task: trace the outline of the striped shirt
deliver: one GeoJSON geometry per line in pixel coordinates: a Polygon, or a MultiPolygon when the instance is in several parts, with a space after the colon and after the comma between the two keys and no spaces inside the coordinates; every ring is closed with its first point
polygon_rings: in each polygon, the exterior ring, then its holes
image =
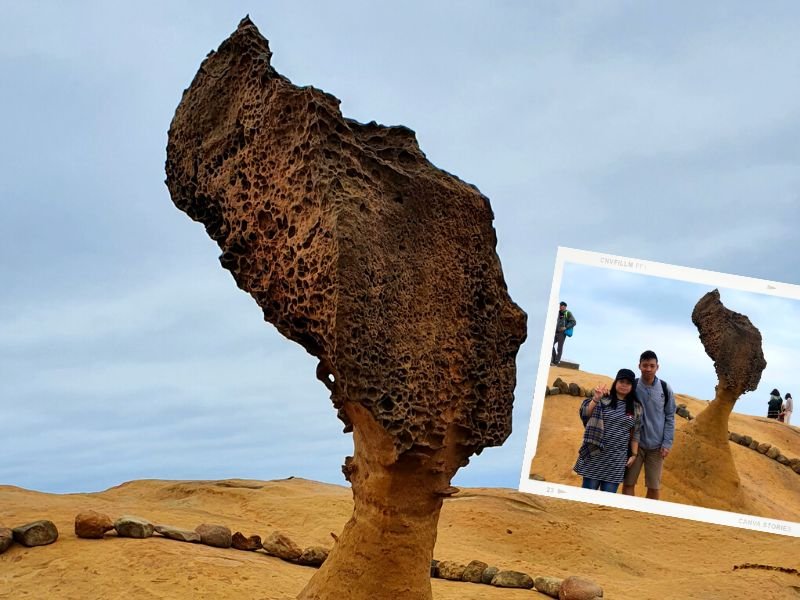
{"type": "Polygon", "coordinates": [[[628,457],[628,448],[631,437],[631,430],[637,431],[638,427],[638,419],[632,415],[626,415],[625,402],[618,401],[615,409],[608,404],[609,398],[602,398],[602,441],[599,451],[587,452],[581,451],[573,469],[578,474],[584,477],[611,483],[621,483],[624,477],[625,467],[628,457]]]}

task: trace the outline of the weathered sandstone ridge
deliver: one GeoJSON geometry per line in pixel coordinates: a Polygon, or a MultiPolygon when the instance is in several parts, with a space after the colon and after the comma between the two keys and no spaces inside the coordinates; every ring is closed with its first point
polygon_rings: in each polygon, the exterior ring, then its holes
{"type": "Polygon", "coordinates": [[[675,446],[670,460],[675,464],[683,463],[695,465],[685,470],[684,476],[673,482],[676,487],[693,488],[701,487],[703,494],[711,496],[714,508],[748,512],[752,510],[741,493],[739,476],[730,450],[728,420],[736,401],[744,392],[756,390],[766,363],[763,355],[761,334],[746,316],[727,309],[721,302],[719,290],[713,290],[702,297],[697,303],[692,313],[692,321],[698,329],[701,341],[709,357],[713,360],[718,379],[715,397],[688,427],[686,443],[675,446]]]}
{"type": "Polygon", "coordinates": [[[355,511],[326,562],[301,594],[301,598],[430,598],[429,569],[442,499],[456,492],[449,480],[472,454],[501,443],[510,435],[516,354],[526,335],[526,315],[510,300],[497,255],[492,211],[487,199],[475,188],[429,164],[410,129],[358,123],[342,116],[337,98],[311,87],[298,88],[271,68],[269,44],[246,17],[228,40],[206,58],[182,99],[170,128],[166,162],[167,184],[176,206],[201,223],[223,251],[219,261],[262,308],[265,319],[320,360],[316,376],[329,388],[334,407],[354,438],[354,453],[342,467],[353,488],[355,511]],[[384,569],[387,559],[396,564],[389,573],[384,569]]]}

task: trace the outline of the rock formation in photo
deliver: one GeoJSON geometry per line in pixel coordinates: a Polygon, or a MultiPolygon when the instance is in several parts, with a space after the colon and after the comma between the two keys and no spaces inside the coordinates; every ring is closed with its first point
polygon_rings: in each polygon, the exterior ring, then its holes
{"type": "MultiPolygon", "coordinates": [[[[669,458],[671,478],[670,484],[691,496],[693,487],[697,492],[698,498],[709,498],[714,509],[739,510],[746,508],[746,501],[740,493],[739,478],[730,448],[728,432],[729,416],[738,398],[744,393],[756,389],[766,365],[762,350],[762,338],[759,331],[746,316],[727,309],[721,302],[719,290],[713,290],[702,297],[697,303],[692,313],[692,321],[698,329],[705,351],[713,361],[718,379],[715,397],[709,404],[687,427],[681,441],[677,440],[669,458]]],[[[709,500],[705,499],[702,504],[709,507],[709,500]]]]}
{"type": "Polygon", "coordinates": [[[491,205],[478,189],[433,166],[418,147],[414,132],[404,127],[363,124],[342,117],[337,98],[312,87],[297,87],[273,69],[268,43],[246,17],[235,32],[204,60],[190,87],[184,93],[169,130],[166,168],[168,189],[176,206],[201,224],[222,249],[221,263],[262,308],[265,319],[319,360],[316,376],[326,385],[345,430],[353,433],[354,451],[342,468],[353,489],[354,512],[328,558],[298,597],[368,599],[431,598],[430,565],[442,499],[458,491],[449,484],[455,472],[484,447],[500,445],[510,435],[516,354],[526,335],[526,315],[509,297],[498,257],[491,205]]]}

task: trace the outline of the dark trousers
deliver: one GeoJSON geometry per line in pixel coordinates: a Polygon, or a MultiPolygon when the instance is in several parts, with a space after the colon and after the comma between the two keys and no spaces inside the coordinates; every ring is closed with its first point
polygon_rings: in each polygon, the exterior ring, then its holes
{"type": "Polygon", "coordinates": [[[552,350],[552,361],[550,362],[559,363],[561,360],[563,349],[564,343],[567,335],[563,332],[556,332],[553,344],[554,346],[552,350]]]}

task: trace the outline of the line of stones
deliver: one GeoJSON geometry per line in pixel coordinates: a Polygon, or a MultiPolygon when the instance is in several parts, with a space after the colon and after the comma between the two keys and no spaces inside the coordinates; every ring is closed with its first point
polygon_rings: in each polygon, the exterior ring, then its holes
{"type": "MultiPolygon", "coordinates": [[[[107,515],[88,509],[75,517],[74,530],[77,537],[87,539],[102,539],[108,531],[115,530],[118,537],[141,539],[151,537],[156,533],[163,537],[182,542],[199,543],[213,547],[252,551],[263,550],[266,554],[300,565],[319,567],[328,556],[329,550],[320,546],[312,546],[303,550],[284,533],[275,531],[262,541],[259,535],[244,536],[241,532],[232,533],[227,526],[212,524],[201,524],[192,531],[171,526],[154,524],[143,518],[125,514],[114,521],[107,515]]],[[[477,560],[464,565],[455,562],[433,560],[431,566],[431,577],[447,580],[487,584],[495,587],[532,589],[561,600],[595,600],[603,597],[603,589],[592,581],[574,576],[563,579],[552,577],[532,577],[525,573],[507,570],[503,571],[477,560]]],[[[44,546],[58,541],[59,533],[55,524],[49,520],[39,520],[10,529],[0,526],[0,555],[15,542],[27,547],[44,546]]]]}
{"type": "Polygon", "coordinates": [[[431,567],[431,577],[448,580],[491,585],[497,587],[530,589],[561,600],[595,600],[603,597],[603,589],[593,581],[575,576],[571,576],[564,579],[554,577],[542,576],[533,578],[528,574],[516,571],[501,571],[496,567],[491,567],[485,562],[474,560],[465,565],[450,561],[439,561],[433,560],[431,567]]]}
{"type": "Polygon", "coordinates": [[[733,432],[729,432],[729,440],[733,442],[758,452],[789,468],[796,473],[800,475],[800,458],[789,458],[781,453],[779,448],[766,442],[759,442],[748,435],[744,435],[733,432]]]}
{"type": "MultiPolygon", "coordinates": [[[[165,538],[184,542],[199,543],[213,547],[252,551],[262,550],[267,554],[299,565],[319,567],[328,556],[329,549],[319,546],[311,546],[303,550],[282,532],[274,531],[263,542],[258,535],[245,536],[240,532],[232,533],[228,527],[211,524],[201,524],[192,531],[166,525],[157,525],[137,516],[125,515],[113,521],[107,515],[89,510],[76,515],[74,528],[77,538],[102,539],[108,531],[115,530],[118,537],[136,538],[140,539],[151,537],[156,533],[165,538]]],[[[58,531],[54,523],[48,520],[38,520],[12,529],[0,527],[0,553],[4,552],[15,542],[27,547],[41,546],[53,543],[58,539],[58,531]]]]}

